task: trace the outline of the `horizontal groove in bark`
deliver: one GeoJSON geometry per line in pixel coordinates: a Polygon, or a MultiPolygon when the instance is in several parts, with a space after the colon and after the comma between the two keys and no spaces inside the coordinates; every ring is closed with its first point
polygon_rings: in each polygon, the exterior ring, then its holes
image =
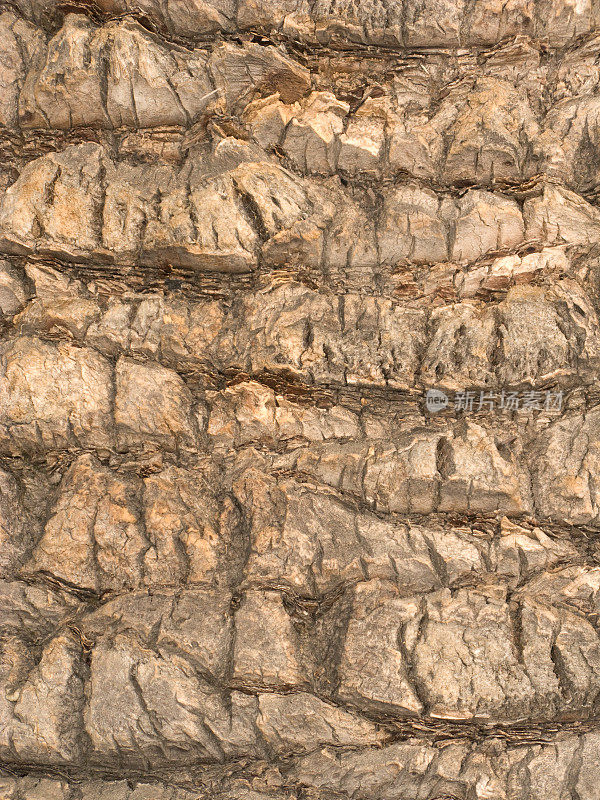
{"type": "MultiPolygon", "coordinates": [[[[147,138],[149,142],[165,142],[177,149],[176,163],[181,164],[189,147],[186,142],[190,129],[175,126],[141,129],[133,126],[107,130],[90,126],[80,126],[67,130],[37,128],[33,130],[12,131],[0,126],[0,150],[5,171],[11,170],[15,180],[27,164],[49,153],[59,153],[68,147],[89,143],[115,148],[120,163],[135,165],[161,163],[149,149],[145,154],[143,146],[129,151],[122,149],[122,140],[132,133],[147,138]]],[[[541,195],[545,185],[563,186],[559,177],[543,172],[516,180],[498,178],[480,181],[467,178],[448,182],[430,177],[420,177],[400,168],[396,171],[392,168],[361,173],[338,168],[335,172],[345,187],[360,199],[362,194],[371,193],[381,194],[383,190],[406,186],[418,187],[445,196],[461,198],[471,189],[502,194],[520,201],[541,195]]],[[[302,170],[296,162],[286,157],[278,147],[271,154],[283,168],[301,178],[311,177],[318,181],[328,177],[326,173],[302,170]]],[[[592,205],[599,206],[600,185],[600,181],[582,188],[567,181],[563,184],[592,205]]],[[[532,240],[515,249],[525,251],[542,245],[532,240]]],[[[247,141],[249,137],[240,120],[241,141],[247,141]]]]}
{"type": "MultiPolygon", "coordinates": [[[[343,30],[344,14],[331,14],[324,17],[331,20],[332,31],[328,33],[322,19],[307,20],[306,31],[295,35],[292,27],[287,33],[282,22],[273,25],[273,17],[278,8],[270,7],[271,15],[258,4],[263,14],[262,24],[237,22],[223,15],[221,22],[226,23],[216,29],[202,31],[202,23],[185,35],[174,33],[172,22],[162,17],[164,9],[158,6],[148,14],[134,3],[122,3],[118,13],[119,3],[107,4],[108,8],[92,0],[54,0],[48,4],[26,3],[20,3],[14,0],[1,0],[0,9],[7,9],[26,19],[33,19],[51,29],[57,27],[66,13],[86,14],[95,24],[123,18],[132,18],[152,33],[173,44],[196,46],[212,42],[217,38],[226,40],[250,37],[262,43],[285,43],[303,53],[325,54],[329,51],[338,54],[376,54],[401,51],[413,54],[461,51],[467,49],[483,51],[500,46],[522,32],[531,37],[531,21],[524,8],[521,24],[514,24],[503,36],[475,41],[426,42],[422,44],[401,44],[398,39],[392,44],[387,44],[379,38],[372,42],[357,40],[355,32],[346,35],[343,30]],[[320,41],[311,30],[310,22],[321,22],[320,41]]],[[[585,31],[567,36],[549,28],[548,33],[532,37],[547,52],[568,50],[593,37],[598,28],[597,12],[593,25],[589,22],[589,9],[583,9],[583,16],[588,15],[587,25],[585,31]]],[[[349,13],[347,22],[350,29],[360,27],[349,13]]],[[[433,39],[442,32],[437,25],[429,29],[433,39]]],[[[369,36],[365,19],[359,37],[369,36]]],[[[548,21],[541,12],[539,21],[543,27],[548,21]]],[[[464,37],[463,32],[457,30],[453,35],[464,37]]],[[[465,24],[467,38],[472,32],[465,24]]],[[[490,8],[484,14],[495,14],[490,8]]],[[[446,3],[446,11],[453,3],[446,3]]],[[[425,13],[430,14],[434,9],[428,9],[425,13]]]]}
{"type": "MultiPolygon", "coordinates": [[[[348,271],[340,269],[325,273],[316,267],[296,265],[263,266],[251,274],[242,275],[189,269],[174,266],[140,268],[133,265],[103,264],[70,261],[63,258],[32,254],[26,257],[5,252],[0,257],[21,271],[29,265],[56,271],[74,280],[92,284],[94,292],[102,302],[113,297],[126,296],[132,300],[150,296],[196,301],[218,297],[230,306],[236,297],[257,294],[277,284],[295,282],[326,295],[340,295],[348,291],[366,297],[386,297],[398,305],[426,307],[463,299],[490,301],[501,300],[512,287],[521,284],[541,285],[561,276],[558,270],[540,268],[522,276],[511,275],[509,269],[494,282],[494,262],[503,259],[533,257],[554,251],[559,254],[565,251],[574,264],[592,263],[600,251],[600,245],[580,246],[561,245],[547,248],[540,242],[526,242],[522,246],[490,252],[470,264],[447,262],[416,264],[402,259],[397,266],[381,267],[375,283],[364,284],[365,272],[371,277],[367,270],[348,271]],[[462,288],[473,270],[479,276],[479,286],[462,288]]],[[[590,282],[591,295],[595,302],[596,287],[590,282]]],[[[1,321],[5,328],[9,321],[6,317],[1,321]]]]}

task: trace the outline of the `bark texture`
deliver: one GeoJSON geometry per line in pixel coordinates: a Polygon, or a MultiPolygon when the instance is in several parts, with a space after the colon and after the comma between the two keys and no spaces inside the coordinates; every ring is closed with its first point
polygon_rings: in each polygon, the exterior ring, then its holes
{"type": "Polygon", "coordinates": [[[0,800],[600,800],[600,125],[600,2],[589,0],[16,0],[0,8],[0,800]],[[503,393],[562,392],[562,406],[492,409],[477,398],[503,393]],[[473,391],[473,410],[426,411],[422,393],[432,387],[445,392],[473,391]]]}

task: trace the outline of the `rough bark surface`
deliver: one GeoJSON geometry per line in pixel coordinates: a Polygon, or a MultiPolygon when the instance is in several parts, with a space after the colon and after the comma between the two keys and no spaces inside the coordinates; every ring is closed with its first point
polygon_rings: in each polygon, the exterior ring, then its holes
{"type": "Polygon", "coordinates": [[[589,0],[18,0],[0,4],[0,794],[1,800],[600,800],[600,90],[600,2],[589,0]],[[422,394],[431,387],[450,393],[562,392],[561,407],[426,411],[422,394]]]}

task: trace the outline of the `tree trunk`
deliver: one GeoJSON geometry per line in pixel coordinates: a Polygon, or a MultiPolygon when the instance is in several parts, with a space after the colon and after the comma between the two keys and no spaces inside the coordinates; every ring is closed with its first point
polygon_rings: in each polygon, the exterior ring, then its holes
{"type": "Polygon", "coordinates": [[[600,3],[595,0],[367,0],[334,3],[299,0],[16,0],[0,8],[0,794],[5,800],[598,800],[600,796],[600,322],[600,3]]]}

